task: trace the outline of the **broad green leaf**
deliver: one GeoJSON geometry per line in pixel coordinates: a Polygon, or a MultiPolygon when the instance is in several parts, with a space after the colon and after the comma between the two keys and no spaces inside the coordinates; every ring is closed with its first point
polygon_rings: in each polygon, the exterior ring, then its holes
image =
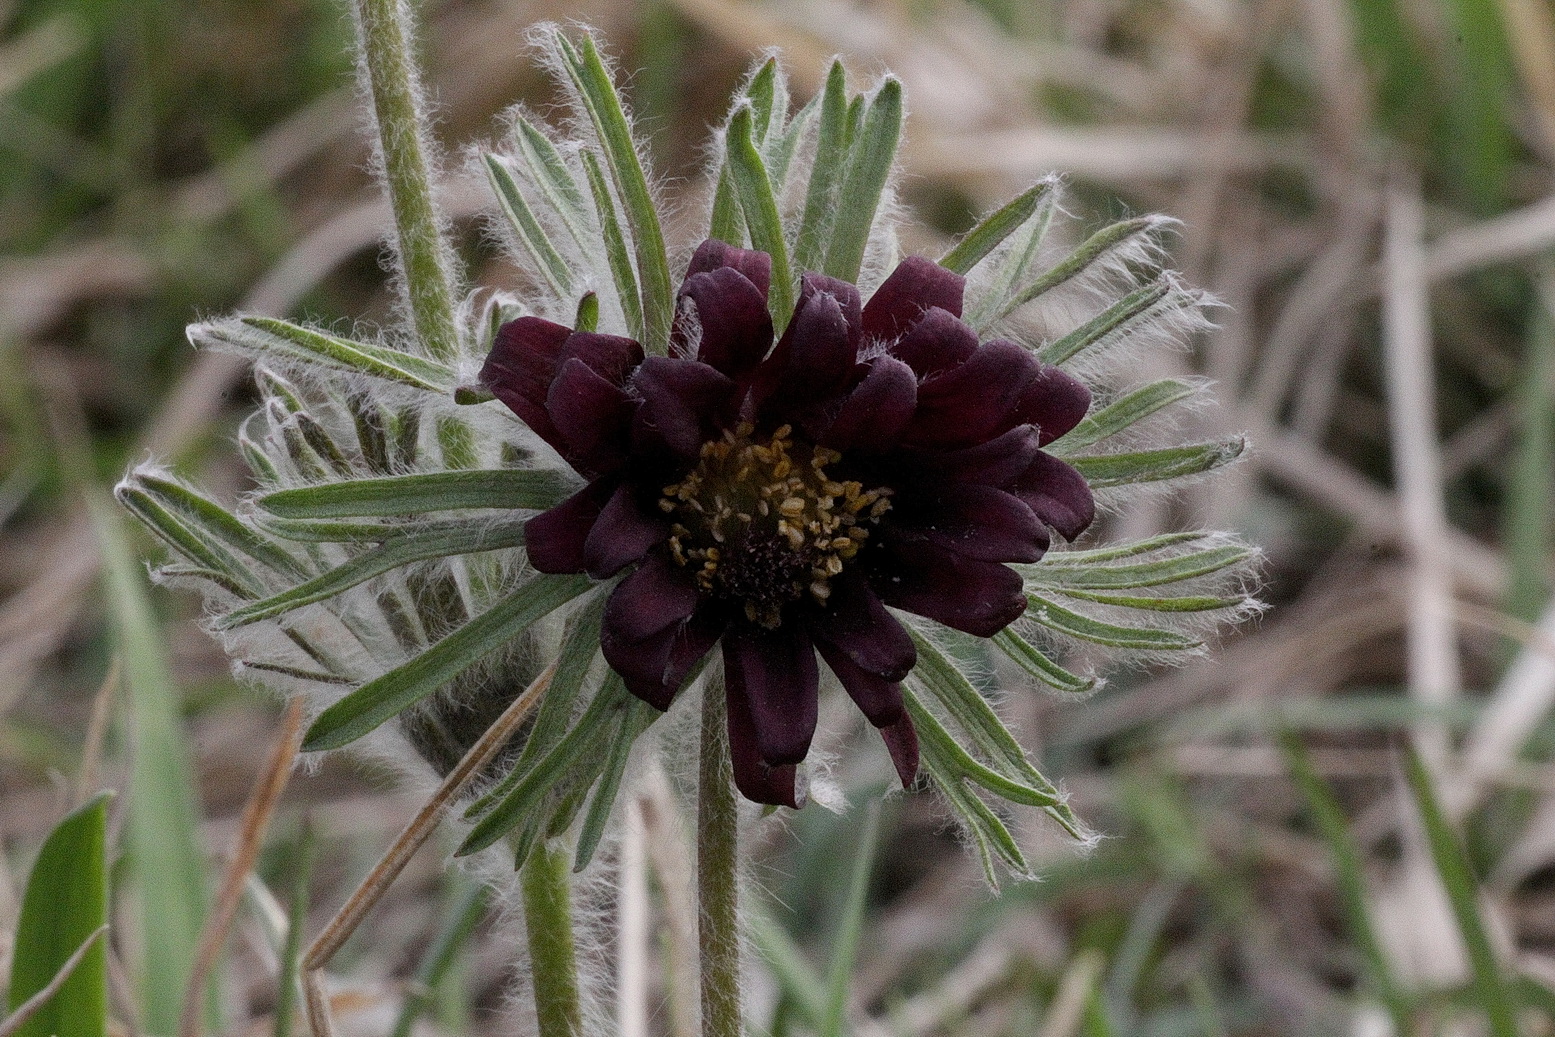
{"type": "Polygon", "coordinates": [[[365,684],[324,711],[308,730],[303,747],[307,752],[338,748],[367,734],[408,707],[426,697],[499,648],[536,621],[585,591],[593,584],[587,576],[550,576],[540,575],[517,588],[488,611],[476,617],[410,661],[365,684]]]}
{"type": "Polygon", "coordinates": [[[110,602],[129,695],[124,708],[125,738],[133,753],[126,803],[126,835],[139,894],[145,946],[144,969],[139,987],[142,1029],[148,1033],[169,1034],[175,1032],[206,909],[207,893],[189,740],[183,728],[178,691],[166,655],[166,639],[156,622],[146,593],[144,571],[130,550],[116,516],[93,495],[88,500],[105,564],[106,600],[110,602]]]}
{"type": "Polygon", "coordinates": [[[258,498],[258,505],[273,514],[292,519],[326,519],[419,514],[434,511],[491,508],[544,510],[556,505],[577,488],[568,476],[553,470],[487,470],[440,472],[345,481],[279,491],[258,498]]]}
{"type": "Polygon", "coordinates": [[[1144,451],[1096,455],[1069,456],[1065,460],[1081,473],[1093,489],[1170,479],[1200,474],[1220,467],[1236,459],[1245,448],[1245,441],[1239,437],[1231,440],[1187,445],[1144,451]]]}
{"type": "Polygon", "coordinates": [[[794,281],[789,264],[783,228],[773,187],[753,140],[752,111],[742,106],[731,118],[726,139],[726,169],[733,181],[753,247],[771,255],[772,269],[769,305],[774,321],[775,330],[780,333],[792,314],[795,300],[794,281]]]}
{"type": "MultiPolygon", "coordinates": [[[[44,842],[29,876],[15,933],[8,998],[11,1012],[48,986],[82,944],[108,923],[106,811],[113,794],[104,792],[62,819],[44,842]]],[[[100,937],[48,1002],[17,1029],[12,1037],[105,1037],[107,1028],[107,978],[106,949],[100,937]]]]}
{"type": "Polygon", "coordinates": [[[1017,570],[1031,582],[1067,590],[1123,590],[1165,585],[1215,573],[1250,560],[1258,553],[1253,549],[1241,544],[1221,544],[1216,546],[1175,556],[1130,564],[1054,565],[1039,563],[1018,566],[1017,570]]]}
{"type": "Polygon", "coordinates": [[[850,282],[857,281],[875,218],[895,161],[902,127],[903,113],[902,87],[897,78],[886,76],[864,114],[857,138],[851,144],[849,161],[840,189],[824,267],[824,273],[850,282]]]}
{"type": "Polygon", "coordinates": [[[1036,594],[1028,593],[1028,607],[1026,615],[1036,622],[1058,633],[1110,647],[1141,651],[1176,651],[1193,650],[1202,647],[1202,642],[1171,630],[1123,626],[1101,621],[1074,612],[1036,594]]]}
{"type": "Polygon", "coordinates": [[[1050,205],[1049,196],[1057,191],[1054,180],[1043,180],[1004,206],[988,216],[964,236],[960,242],[939,260],[939,265],[959,274],[966,274],[1017,231],[1036,218],[1046,218],[1046,210],[1050,205]]]}
{"type": "Polygon", "coordinates": [[[996,317],[1004,318],[1026,303],[1082,274],[1099,261],[1141,236],[1156,231],[1163,223],[1162,217],[1148,216],[1121,221],[1099,230],[1058,263],[1004,301],[996,317]]]}
{"type": "Polygon", "coordinates": [[[274,318],[244,316],[191,326],[188,337],[198,345],[234,348],[242,352],[303,361],[341,371],[377,377],[440,394],[454,389],[454,373],[448,366],[426,358],[379,345],[350,340],[274,318]]]}
{"type": "Polygon", "coordinates": [[[1067,696],[1083,697],[1093,692],[1097,686],[1096,678],[1085,678],[1072,673],[1055,662],[1042,651],[1007,627],[994,636],[993,643],[1010,659],[1022,668],[1030,676],[1067,696]]]}
{"type": "Polygon", "coordinates": [[[832,217],[835,211],[834,200],[847,155],[845,141],[848,101],[846,93],[846,73],[840,61],[834,61],[830,68],[823,93],[817,133],[816,154],[807,188],[806,198],[793,257],[795,268],[802,270],[820,270],[825,258],[825,244],[830,234],[832,217]]]}
{"type": "Polygon", "coordinates": [[[1084,350],[1130,326],[1134,322],[1146,316],[1175,295],[1185,304],[1188,298],[1163,277],[1133,291],[1078,328],[1039,350],[1038,356],[1043,362],[1056,365],[1064,363],[1084,350]]]}
{"type": "Polygon", "coordinates": [[[584,151],[582,158],[589,185],[596,209],[607,260],[629,335],[641,342],[646,333],[642,299],[631,255],[622,232],[613,199],[597,160],[592,152],[584,151]]]}
{"type": "Polygon", "coordinates": [[[1049,445],[1049,451],[1060,456],[1085,448],[1126,430],[1138,422],[1173,404],[1194,396],[1200,390],[1198,385],[1178,379],[1162,379],[1131,392],[1084,419],[1071,431],[1049,445]]]}
{"type": "Polygon", "coordinates": [[[673,292],[664,240],[657,213],[620,98],[591,37],[584,33],[579,48],[558,33],[556,39],[566,70],[595,128],[612,178],[622,202],[636,251],[636,269],[642,288],[641,303],[646,337],[641,340],[646,351],[663,355],[667,350],[673,309],[673,292]]]}
{"type": "Polygon", "coordinates": [[[1417,752],[1410,748],[1405,751],[1405,772],[1410,792],[1417,806],[1436,870],[1446,892],[1467,950],[1476,999],[1486,1014],[1493,1037],[1519,1037],[1515,1002],[1504,978],[1480,910],[1478,881],[1472,870],[1460,837],[1451,825],[1436,796],[1430,775],[1417,752]]]}
{"type": "Polygon", "coordinates": [[[406,527],[403,532],[379,546],[364,552],[312,579],[271,597],[246,605],[218,618],[214,625],[219,629],[229,629],[276,616],[327,599],[401,566],[429,559],[518,547],[523,544],[525,520],[494,524],[472,523],[434,524],[426,528],[406,527]]]}
{"type": "Polygon", "coordinates": [[[496,155],[484,154],[483,158],[492,188],[520,243],[533,261],[533,268],[543,276],[556,298],[569,297],[573,290],[573,278],[565,260],[552,243],[524,197],[519,184],[502,159],[496,155]]]}

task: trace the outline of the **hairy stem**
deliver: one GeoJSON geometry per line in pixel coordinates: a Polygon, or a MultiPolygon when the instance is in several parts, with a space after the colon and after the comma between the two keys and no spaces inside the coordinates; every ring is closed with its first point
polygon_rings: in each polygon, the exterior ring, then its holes
{"type": "Polygon", "coordinates": [[[429,354],[442,360],[455,357],[458,345],[451,274],[451,253],[443,237],[430,181],[427,139],[417,105],[419,75],[410,54],[407,12],[401,0],[355,0],[362,55],[378,127],[386,185],[395,219],[405,296],[419,339],[429,354]]]}
{"type": "Polygon", "coordinates": [[[741,1037],[741,1020],[739,944],[737,905],[737,804],[725,728],[725,703],[722,688],[710,682],[704,691],[699,774],[698,838],[699,934],[701,958],[702,1037],[741,1037]]]}
{"type": "Polygon", "coordinates": [[[582,1032],[581,1009],[571,913],[569,872],[570,856],[564,849],[543,845],[535,849],[523,867],[521,880],[539,1033],[540,1037],[580,1037],[582,1032]]]}

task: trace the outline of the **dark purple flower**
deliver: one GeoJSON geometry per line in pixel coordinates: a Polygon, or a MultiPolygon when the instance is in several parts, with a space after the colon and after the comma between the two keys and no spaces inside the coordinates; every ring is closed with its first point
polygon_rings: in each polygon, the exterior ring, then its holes
{"type": "Polygon", "coordinates": [[[631,566],[608,599],[601,640],[604,655],[634,694],[666,709],[693,666],[720,641],[725,661],[729,732],[738,786],[753,801],[798,806],[797,766],[807,754],[817,720],[818,654],[883,737],[905,786],[916,775],[919,746],[899,686],[917,661],[912,639],[889,609],[910,611],[976,636],[991,636],[1023,614],[1026,604],[1021,577],[1005,563],[1037,561],[1049,546],[1050,530],[1072,539],[1093,520],[1092,492],[1077,471],[1040,449],[1079,423],[1091,401],[1085,386],[1006,339],[982,343],[961,317],[963,278],[922,258],[908,258],[863,305],[856,286],[817,274],[804,275],[796,308],[777,344],[767,303],[770,257],[709,240],[697,250],[679,294],[670,357],[645,356],[638,342],[525,317],[502,327],[481,380],[589,482],[579,493],[527,523],[527,551],[537,570],[609,579],[631,566]]]}

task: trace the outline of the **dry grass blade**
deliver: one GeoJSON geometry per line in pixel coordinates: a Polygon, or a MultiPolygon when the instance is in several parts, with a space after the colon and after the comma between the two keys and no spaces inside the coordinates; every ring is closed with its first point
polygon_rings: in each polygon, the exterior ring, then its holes
{"type": "Polygon", "coordinates": [[[247,878],[258,856],[275,809],[287,784],[299,749],[303,707],[301,699],[293,699],[286,708],[281,731],[265,767],[262,778],[245,807],[241,818],[238,843],[229,861],[215,906],[201,935],[179,1018],[179,1037],[199,1037],[201,1030],[200,1016],[207,982],[215,966],[236,915],[247,878]]]}
{"type": "Polygon", "coordinates": [[[1091,950],[1078,954],[1063,976],[1040,1033],[1040,1037],[1072,1037],[1080,1032],[1086,1005],[1094,990],[1102,972],[1104,961],[1099,951],[1091,950]]]}
{"type": "Polygon", "coordinates": [[[449,774],[309,948],[302,961],[303,982],[313,1037],[328,1037],[333,1031],[319,973],[390,887],[415,852],[425,843],[465,785],[503,748],[529,714],[550,683],[555,671],[555,663],[542,672],[504,711],[449,774]]]}
{"type": "Polygon", "coordinates": [[[23,1025],[49,1002],[74,973],[90,950],[108,932],[108,925],[103,925],[89,935],[61,966],[51,981],[20,1005],[0,1026],[0,1037],[11,1037],[20,1030],[23,1025]]]}
{"type": "Polygon", "coordinates": [[[113,697],[120,684],[122,671],[122,658],[115,653],[108,672],[94,698],[91,716],[82,749],[82,760],[78,776],[75,801],[78,806],[83,805],[96,790],[98,770],[106,737],[113,697]]]}

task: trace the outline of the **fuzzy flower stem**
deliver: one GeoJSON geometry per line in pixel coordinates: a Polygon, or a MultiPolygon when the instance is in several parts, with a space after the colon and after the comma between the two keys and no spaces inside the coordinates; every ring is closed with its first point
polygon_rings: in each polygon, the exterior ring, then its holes
{"type": "Polygon", "coordinates": [[[581,1010],[569,891],[569,854],[563,849],[540,845],[533,852],[523,868],[521,879],[539,1033],[540,1037],[580,1037],[582,1030],[581,1010]]]}
{"type": "Polygon", "coordinates": [[[401,0],[355,0],[362,53],[378,127],[386,185],[395,219],[405,294],[419,339],[430,355],[443,360],[456,356],[458,339],[454,315],[450,251],[443,237],[431,185],[427,153],[428,145],[417,104],[419,92],[416,67],[410,55],[407,12],[401,0]]]}
{"type": "Polygon", "coordinates": [[[725,729],[725,702],[721,687],[710,684],[704,692],[699,779],[698,835],[699,935],[701,959],[702,1037],[740,1037],[742,1029],[736,871],[738,807],[725,729]]]}

